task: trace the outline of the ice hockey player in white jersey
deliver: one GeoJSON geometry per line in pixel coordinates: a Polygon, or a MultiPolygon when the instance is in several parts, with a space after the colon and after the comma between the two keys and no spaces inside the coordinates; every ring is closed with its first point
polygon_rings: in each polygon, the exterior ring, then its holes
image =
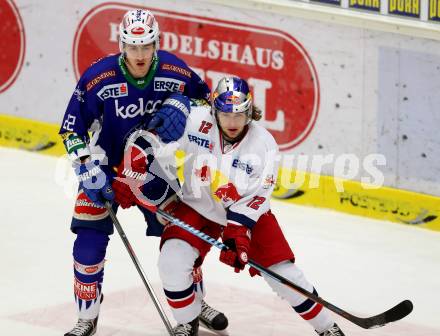
{"type": "MultiPolygon", "coordinates": [[[[296,265],[294,255],[275,217],[270,211],[270,197],[276,180],[278,167],[277,162],[278,150],[276,142],[270,133],[253,120],[261,119],[258,111],[253,105],[248,85],[244,80],[234,77],[222,78],[212,96],[212,106],[194,108],[189,116],[184,135],[178,142],[179,148],[185,152],[184,177],[181,200],[167,206],[165,210],[197,229],[216,239],[221,238],[230,249],[220,253],[220,261],[233,267],[236,272],[243,270],[249,258],[277,273],[316,295],[317,291],[296,265]]],[[[178,323],[174,330],[175,335],[183,336],[198,335],[199,322],[203,324],[199,317],[202,307],[192,275],[193,267],[201,265],[211,246],[197,237],[175,225],[167,224],[161,239],[161,250],[159,260],[159,270],[165,293],[174,317],[178,323]]],[[[345,336],[328,311],[320,305],[264,275],[264,279],[276,293],[287,301],[299,315],[311,325],[320,336],[345,336]]],[[[251,268],[250,272],[253,277],[259,272],[251,268]]],[[[150,133],[142,138],[155,138],[150,133]]]]}

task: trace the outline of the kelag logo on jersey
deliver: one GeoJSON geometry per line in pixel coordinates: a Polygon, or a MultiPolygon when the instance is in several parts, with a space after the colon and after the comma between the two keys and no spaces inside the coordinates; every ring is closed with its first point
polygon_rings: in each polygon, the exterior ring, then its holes
{"type": "Polygon", "coordinates": [[[102,100],[104,100],[108,98],[117,98],[125,96],[129,95],[128,94],[128,90],[127,83],[119,83],[117,84],[107,85],[102,88],[101,89],[97,94],[98,97],[102,100]]]}
{"type": "Polygon", "coordinates": [[[161,100],[148,100],[145,104],[143,98],[139,98],[138,101],[139,105],[137,104],[130,104],[127,106],[120,104],[117,98],[114,102],[115,106],[116,116],[120,117],[124,119],[137,117],[138,115],[142,116],[146,114],[150,114],[157,110],[161,106],[162,102],[161,100]]]}
{"type": "MultiPolygon", "coordinates": [[[[184,60],[212,87],[227,73],[247,79],[255,100],[255,104],[262,109],[262,119],[258,122],[267,128],[275,138],[281,150],[289,150],[298,145],[307,138],[313,128],[318,114],[319,104],[319,81],[312,61],[303,47],[296,39],[284,31],[258,26],[226,21],[151,8],[146,8],[153,11],[159,23],[161,32],[161,49],[172,52],[184,60]]],[[[93,8],[82,18],[76,33],[73,49],[74,66],[77,78],[95,60],[106,55],[119,52],[118,48],[119,24],[124,12],[136,8],[122,3],[104,3],[93,8]]],[[[169,90],[171,86],[175,88],[171,82],[162,83],[158,81],[153,84],[160,90],[169,90]]]]}
{"type": "Polygon", "coordinates": [[[162,91],[179,92],[183,92],[185,87],[185,82],[176,79],[164,77],[156,77],[158,78],[154,78],[154,91],[162,91]]]}
{"type": "Polygon", "coordinates": [[[22,21],[17,8],[12,0],[6,0],[4,1],[0,1],[0,37],[0,48],[2,55],[0,65],[0,93],[8,89],[16,79],[22,67],[25,53],[25,35],[22,21]]]}

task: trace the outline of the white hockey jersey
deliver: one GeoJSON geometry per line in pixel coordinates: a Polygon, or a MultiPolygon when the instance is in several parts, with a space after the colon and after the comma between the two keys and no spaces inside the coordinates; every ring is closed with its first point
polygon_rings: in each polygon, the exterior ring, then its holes
{"type": "Polygon", "coordinates": [[[266,129],[255,122],[251,122],[246,135],[241,141],[227,148],[223,148],[223,141],[221,132],[217,126],[215,118],[211,113],[210,107],[205,106],[193,107],[187,122],[185,133],[179,141],[179,148],[185,152],[183,195],[183,202],[190,206],[208,219],[225,226],[228,222],[252,228],[262,214],[266,213],[270,208],[270,198],[277,176],[279,158],[278,153],[278,147],[273,137],[266,129]]]}

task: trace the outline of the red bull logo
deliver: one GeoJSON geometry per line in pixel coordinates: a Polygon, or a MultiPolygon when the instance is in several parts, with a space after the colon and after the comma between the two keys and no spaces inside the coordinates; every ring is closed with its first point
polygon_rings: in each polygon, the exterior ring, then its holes
{"type": "Polygon", "coordinates": [[[214,193],[221,200],[226,203],[231,201],[236,202],[241,199],[241,197],[236,188],[234,184],[230,182],[230,183],[227,184],[219,187],[214,193]]]}
{"type": "Polygon", "coordinates": [[[226,103],[229,104],[234,104],[236,105],[240,103],[240,97],[232,95],[226,98],[226,103]]]}

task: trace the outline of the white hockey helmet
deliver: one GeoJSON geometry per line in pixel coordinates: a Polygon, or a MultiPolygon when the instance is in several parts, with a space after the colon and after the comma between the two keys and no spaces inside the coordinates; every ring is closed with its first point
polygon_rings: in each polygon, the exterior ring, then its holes
{"type": "Polygon", "coordinates": [[[121,52],[123,52],[123,47],[124,43],[134,45],[145,45],[154,43],[157,51],[159,48],[159,26],[153,14],[147,10],[138,9],[129,11],[125,14],[121,23],[120,22],[119,37],[119,47],[121,52]]]}

